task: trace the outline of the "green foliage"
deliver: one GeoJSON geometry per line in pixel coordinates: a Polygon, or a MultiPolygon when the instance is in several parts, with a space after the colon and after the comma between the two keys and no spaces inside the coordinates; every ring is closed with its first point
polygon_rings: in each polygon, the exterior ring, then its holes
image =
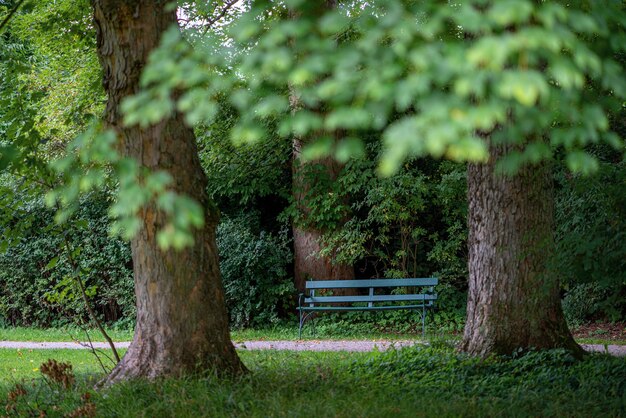
{"type": "Polygon", "coordinates": [[[76,1],[46,1],[28,2],[13,17],[0,38],[0,149],[8,150],[0,159],[0,169],[10,171],[41,183],[50,184],[52,176],[45,164],[62,149],[65,143],[84,128],[92,113],[101,111],[103,98],[99,67],[95,53],[95,39],[87,2],[82,2],[84,7],[76,7],[76,1]],[[10,156],[11,166],[6,165],[10,156]]]}
{"type": "Polygon", "coordinates": [[[299,165],[296,176],[293,180],[293,194],[299,196],[297,199],[291,195],[291,204],[283,215],[291,217],[296,225],[302,228],[310,228],[320,231],[336,231],[344,225],[350,213],[350,198],[340,185],[341,171],[338,178],[328,164],[318,163],[311,163],[304,165],[299,162],[293,162],[299,165]]]}
{"type": "Polygon", "coordinates": [[[406,163],[394,177],[382,178],[376,174],[376,156],[380,147],[374,143],[368,146],[366,159],[350,159],[334,181],[314,163],[303,167],[310,185],[303,197],[307,210],[305,215],[297,210],[295,201],[287,211],[296,222],[322,231],[324,247],[320,254],[339,262],[356,265],[361,277],[426,277],[434,275],[440,278],[441,307],[445,309],[463,310],[465,305],[463,294],[467,278],[466,245],[467,236],[466,217],[467,212],[465,170],[463,165],[450,162],[439,162],[429,159],[417,159],[406,163]]]}
{"type": "MultiPolygon", "coordinates": [[[[341,313],[321,313],[313,319],[314,324],[307,324],[303,330],[303,335],[307,338],[323,339],[344,338],[388,338],[392,336],[409,339],[422,338],[422,325],[420,313],[414,310],[409,311],[394,310],[371,312],[361,311],[341,313]]],[[[455,289],[454,294],[462,300],[458,301],[447,301],[444,311],[438,308],[427,311],[426,328],[426,339],[429,340],[439,335],[459,332],[463,330],[465,319],[465,294],[455,289]],[[457,302],[458,306],[452,303],[457,302]]]]}
{"type": "MultiPolygon", "coordinates": [[[[569,324],[578,325],[587,322],[591,319],[606,316],[607,311],[616,315],[610,318],[618,321],[624,316],[619,311],[621,306],[615,306],[611,304],[607,304],[607,300],[612,299],[610,291],[596,283],[583,282],[578,284],[571,284],[562,301],[563,311],[569,324]]],[[[619,294],[619,288],[617,293],[619,294]]]]}
{"type": "Polygon", "coordinates": [[[292,306],[292,298],[294,291],[292,280],[287,271],[293,257],[284,231],[277,237],[254,227],[254,214],[249,214],[237,218],[225,219],[219,224],[217,232],[217,241],[220,257],[220,267],[230,319],[231,326],[237,327],[254,326],[266,326],[278,320],[278,316],[292,306]]]}
{"type": "MultiPolygon", "coordinates": [[[[226,99],[222,99],[219,114],[212,123],[206,126],[202,125],[196,129],[202,165],[207,175],[209,195],[217,203],[221,210],[230,211],[233,207],[240,211],[242,207],[258,204],[258,200],[267,196],[275,196],[285,200],[291,193],[290,181],[291,165],[291,145],[290,141],[274,136],[258,143],[234,145],[230,137],[230,130],[236,119],[236,113],[226,99]]],[[[267,129],[273,129],[270,123],[267,129]]]]}
{"type": "Polygon", "coordinates": [[[181,249],[193,243],[192,231],[204,225],[204,210],[199,203],[184,195],[172,191],[169,187],[174,181],[166,171],[152,171],[140,166],[136,159],[120,156],[115,148],[117,140],[115,133],[111,130],[102,131],[97,125],[92,125],[88,130],[78,136],[68,144],[66,155],[52,162],[51,166],[62,178],[61,184],[46,194],[46,201],[49,206],[58,208],[56,219],[57,223],[63,223],[70,219],[79,205],[81,194],[101,189],[111,180],[116,180],[116,202],[110,207],[109,214],[113,219],[110,232],[129,241],[141,228],[140,210],[152,206],[166,214],[168,221],[157,233],[157,241],[160,247],[166,250],[170,248],[181,249]]]}
{"type": "Polygon", "coordinates": [[[626,48],[626,38],[614,36],[626,19],[626,14],[617,1],[582,1],[566,5],[554,2],[535,3],[527,0],[506,3],[478,0],[446,5],[435,1],[409,2],[397,1],[368,1],[368,7],[349,6],[318,10],[304,2],[286,3],[292,13],[267,13],[274,5],[261,1],[235,19],[229,30],[232,41],[225,44],[223,37],[207,38],[202,47],[192,48],[174,31],[167,32],[142,79],[145,90],[125,103],[127,123],[147,123],[177,110],[186,113],[189,123],[213,121],[222,98],[227,96],[239,115],[230,132],[235,142],[254,142],[268,135],[266,121],[275,121],[279,135],[315,138],[306,153],[311,158],[331,154],[344,160],[349,154],[360,153],[363,147],[353,146],[369,132],[377,132],[385,144],[378,171],[384,174],[397,173],[407,158],[427,155],[461,161],[484,161],[487,157],[487,135],[493,143],[512,143],[522,147],[501,163],[503,171],[514,172],[521,164],[534,163],[551,157],[555,148],[564,149],[569,170],[591,173],[598,164],[583,148],[588,144],[604,142],[622,150],[624,140],[610,131],[609,118],[620,111],[626,95],[626,78],[620,56],[626,48]],[[184,92],[175,101],[171,93],[179,88],[184,92]],[[291,98],[297,98],[299,107],[289,106],[291,98]]]}
{"type": "Polygon", "coordinates": [[[557,177],[559,188],[557,192],[557,249],[554,268],[562,277],[567,292],[564,301],[565,311],[570,320],[577,322],[592,319],[600,319],[621,320],[626,314],[626,260],[624,249],[624,241],[626,237],[626,196],[624,192],[626,184],[626,165],[613,153],[605,153],[600,149],[595,151],[600,161],[598,175],[590,177],[572,176],[561,172],[557,177]]]}
{"type": "MultiPolygon", "coordinates": [[[[0,256],[0,323],[13,326],[57,326],[88,322],[88,318],[74,281],[77,274],[81,277],[95,310],[105,322],[128,328],[134,323],[135,310],[130,249],[122,240],[109,236],[110,224],[107,215],[110,197],[100,194],[91,194],[89,199],[82,198],[65,232],[55,225],[54,212],[46,208],[41,200],[18,194],[14,199],[21,203],[13,208],[17,211],[3,230],[5,251],[0,256]],[[74,259],[78,264],[78,271],[72,268],[65,245],[67,238],[74,259]]],[[[232,326],[236,327],[251,326],[266,326],[285,316],[292,306],[293,284],[288,272],[292,257],[285,231],[278,237],[260,230],[256,216],[250,215],[223,220],[218,227],[217,240],[220,252],[220,264],[232,326]]]]}
{"type": "Polygon", "coordinates": [[[23,74],[10,82],[22,84],[29,92],[42,95],[37,107],[37,129],[47,142],[47,148],[58,154],[62,146],[83,130],[92,115],[103,112],[104,94],[101,84],[101,73],[95,49],[95,30],[93,26],[89,1],[83,0],[43,0],[32,2],[15,15],[8,29],[13,36],[30,46],[32,55],[23,74]]]}
{"type": "Polygon", "coordinates": [[[0,36],[0,174],[7,172],[13,172],[29,178],[45,176],[45,163],[37,153],[43,141],[39,132],[36,127],[36,108],[42,96],[41,92],[31,91],[23,81],[23,76],[28,70],[28,64],[32,57],[32,50],[27,42],[6,33],[0,36]]]}
{"type": "Polygon", "coordinates": [[[10,222],[0,227],[0,231],[13,237],[0,254],[0,322],[12,326],[52,326],[78,324],[89,321],[87,313],[74,282],[77,273],[83,281],[95,310],[101,318],[110,324],[116,322],[128,325],[134,320],[135,310],[132,273],[129,247],[118,239],[111,239],[107,233],[109,226],[106,217],[108,202],[105,194],[94,195],[82,200],[73,228],[66,231],[59,231],[54,222],[54,213],[39,199],[20,194],[15,197],[22,202],[10,222]],[[75,270],[70,261],[66,241],[80,270],[75,270]],[[20,227],[19,233],[12,232],[15,225],[20,227]]]}

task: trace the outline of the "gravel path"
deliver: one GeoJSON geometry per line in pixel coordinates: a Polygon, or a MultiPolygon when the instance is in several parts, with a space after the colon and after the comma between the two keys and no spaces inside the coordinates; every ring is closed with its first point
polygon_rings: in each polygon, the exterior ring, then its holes
{"type": "MultiPolygon", "coordinates": [[[[375,350],[384,351],[392,347],[398,348],[417,344],[421,342],[408,340],[392,341],[383,340],[373,341],[333,340],[300,340],[298,341],[256,341],[236,342],[235,345],[237,349],[256,350],[268,349],[281,350],[310,351],[335,351],[366,352],[375,350]]],[[[0,348],[19,349],[86,349],[90,346],[86,343],[66,342],[30,342],[0,341],[0,348]]],[[[610,345],[606,346],[597,344],[582,344],[583,348],[589,352],[597,352],[606,353],[620,357],[626,357],[626,345],[610,345]]],[[[99,342],[94,342],[93,346],[100,349],[109,347],[107,343],[99,342]]],[[[116,348],[127,348],[130,342],[116,342],[116,348]]]]}

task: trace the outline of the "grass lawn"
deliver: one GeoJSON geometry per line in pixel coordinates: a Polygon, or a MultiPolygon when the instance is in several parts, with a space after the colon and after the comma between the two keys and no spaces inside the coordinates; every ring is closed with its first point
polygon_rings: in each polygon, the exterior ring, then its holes
{"type": "MultiPolygon", "coordinates": [[[[35,349],[37,350],[17,349],[0,349],[0,383],[18,381],[21,379],[30,379],[39,378],[41,375],[39,368],[41,364],[49,359],[71,363],[74,371],[76,375],[85,376],[94,375],[103,372],[94,356],[89,350],[63,350],[59,349],[49,350],[35,349]]],[[[103,363],[110,368],[114,364],[106,359],[106,355],[110,356],[110,350],[100,350],[103,354],[103,363]]],[[[120,355],[126,351],[120,350],[120,355]]]]}
{"type": "MultiPolygon", "coordinates": [[[[0,341],[21,341],[44,342],[72,341],[77,339],[81,341],[86,341],[86,336],[84,331],[78,328],[51,328],[45,329],[21,327],[14,327],[12,328],[0,328],[0,341]]],[[[120,330],[110,329],[106,331],[114,341],[131,341],[133,334],[133,330],[120,330]]],[[[97,329],[89,330],[89,337],[94,341],[106,341],[97,329]]]]}
{"type": "MultiPolygon", "coordinates": [[[[308,323],[303,330],[302,337],[306,339],[345,340],[376,340],[380,339],[389,340],[409,340],[422,339],[421,332],[417,333],[403,332],[382,332],[375,329],[369,324],[356,324],[340,321],[329,323],[323,323],[315,325],[315,334],[308,323]]],[[[244,329],[234,330],[230,333],[234,341],[275,340],[298,340],[298,326],[295,322],[293,325],[280,325],[265,329],[244,329]]],[[[436,335],[440,337],[443,335],[439,332],[436,334],[432,332],[427,332],[427,338],[432,337],[436,335]]],[[[444,334],[447,336],[452,336],[449,334],[444,334]]]]}
{"type": "Polygon", "coordinates": [[[243,378],[221,380],[211,376],[192,379],[171,379],[154,382],[134,381],[96,392],[90,387],[102,376],[94,359],[87,351],[61,350],[0,350],[0,403],[10,407],[15,417],[44,410],[48,416],[61,416],[80,407],[95,409],[97,416],[142,417],[192,417],[269,416],[301,417],[318,416],[361,417],[470,416],[626,416],[626,360],[597,354],[579,362],[560,351],[533,353],[517,358],[495,358],[483,361],[457,354],[448,346],[431,348],[413,348],[381,353],[337,353],[270,351],[239,352],[251,373],[243,378]],[[46,383],[35,368],[48,358],[72,362],[77,376],[76,388],[68,390],[53,382],[46,383]],[[21,380],[26,394],[20,393],[10,402],[8,393],[16,382],[21,380]],[[85,392],[91,393],[89,400],[81,399],[85,392]]]}
{"type": "MultiPolygon", "coordinates": [[[[421,338],[421,334],[403,333],[383,333],[372,330],[370,326],[360,326],[352,324],[348,326],[335,325],[327,326],[322,324],[317,326],[315,336],[307,329],[303,334],[303,338],[339,340],[378,339],[400,340],[421,338]]],[[[0,341],[25,341],[40,342],[71,341],[75,339],[85,341],[85,332],[77,328],[55,328],[45,329],[17,327],[13,328],[0,328],[0,341]]],[[[278,326],[266,329],[256,329],[233,330],[231,334],[234,341],[267,340],[297,340],[298,334],[297,324],[290,326],[278,326]]],[[[106,330],[114,341],[131,341],[133,334],[132,330],[114,330],[106,330]]],[[[89,330],[89,336],[94,341],[105,341],[101,334],[96,330],[89,330]]]]}
{"type": "Polygon", "coordinates": [[[610,345],[626,345],[626,340],[610,340],[599,338],[575,338],[576,341],[580,344],[589,344],[610,345]]]}
{"type": "MultiPolygon", "coordinates": [[[[310,339],[344,340],[407,340],[422,339],[421,333],[403,333],[381,332],[377,331],[367,324],[344,323],[340,321],[339,322],[317,325],[315,335],[307,327],[303,333],[303,338],[310,339]]],[[[17,327],[15,328],[0,328],[0,341],[23,341],[40,342],[71,341],[77,338],[82,341],[86,340],[84,331],[77,328],[58,328],[44,329],[17,327]]],[[[235,342],[261,340],[297,340],[297,324],[292,325],[280,325],[265,329],[254,329],[232,330],[231,335],[235,342]]],[[[578,343],[591,344],[597,344],[626,345],[626,339],[610,339],[599,336],[577,338],[578,343]]],[[[133,334],[133,330],[120,330],[113,329],[107,330],[113,341],[131,341],[133,334]]],[[[461,338],[460,334],[455,334],[429,331],[426,339],[434,339],[457,340],[461,338]]],[[[97,330],[89,330],[89,336],[94,341],[106,341],[97,330]]]]}

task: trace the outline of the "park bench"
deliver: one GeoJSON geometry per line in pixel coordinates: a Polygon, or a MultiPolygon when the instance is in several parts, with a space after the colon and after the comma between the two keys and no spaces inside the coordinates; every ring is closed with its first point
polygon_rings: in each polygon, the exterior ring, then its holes
{"type": "Polygon", "coordinates": [[[425,322],[426,310],[433,307],[437,296],[433,289],[438,283],[438,278],[404,278],[400,279],[339,280],[333,280],[307,281],[305,290],[309,295],[300,294],[298,303],[299,319],[299,340],[305,322],[312,314],[322,311],[366,311],[389,310],[419,310],[422,322],[422,331],[425,336],[425,322]],[[367,294],[359,295],[337,296],[316,295],[316,291],[320,292],[324,289],[328,290],[339,289],[356,289],[360,293],[364,293],[367,289],[367,294]],[[393,290],[399,288],[414,288],[412,292],[405,294],[389,294],[393,290]]]}

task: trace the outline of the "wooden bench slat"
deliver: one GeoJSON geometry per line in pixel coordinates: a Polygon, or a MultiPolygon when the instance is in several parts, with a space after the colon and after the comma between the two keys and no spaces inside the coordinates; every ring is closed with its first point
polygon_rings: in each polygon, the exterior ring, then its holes
{"type": "Polygon", "coordinates": [[[404,279],[380,279],[358,280],[331,280],[309,281],[306,282],[306,289],[322,289],[345,288],[359,288],[382,287],[401,287],[424,286],[435,286],[439,283],[437,278],[408,278],[404,279]]]}
{"type": "Polygon", "coordinates": [[[348,303],[371,302],[384,302],[407,301],[437,300],[437,295],[433,294],[405,294],[403,295],[379,295],[347,296],[318,296],[306,298],[304,299],[304,303],[348,303]]]}
{"type": "Polygon", "coordinates": [[[434,287],[438,285],[438,277],[428,278],[377,279],[359,280],[308,280],[305,285],[308,295],[301,293],[298,300],[299,322],[298,338],[301,338],[302,327],[307,318],[319,311],[366,311],[389,310],[421,310],[422,334],[425,335],[425,326],[426,310],[434,307],[434,301],[437,300],[437,295],[434,291],[434,287]],[[368,289],[368,295],[328,296],[316,296],[316,289],[368,289]],[[376,295],[374,289],[379,288],[401,288],[422,287],[414,291],[423,293],[376,295]],[[383,305],[373,305],[379,302],[388,302],[383,305]],[[345,304],[342,306],[332,306],[328,304],[345,304]],[[360,306],[355,305],[364,304],[360,306]]]}

